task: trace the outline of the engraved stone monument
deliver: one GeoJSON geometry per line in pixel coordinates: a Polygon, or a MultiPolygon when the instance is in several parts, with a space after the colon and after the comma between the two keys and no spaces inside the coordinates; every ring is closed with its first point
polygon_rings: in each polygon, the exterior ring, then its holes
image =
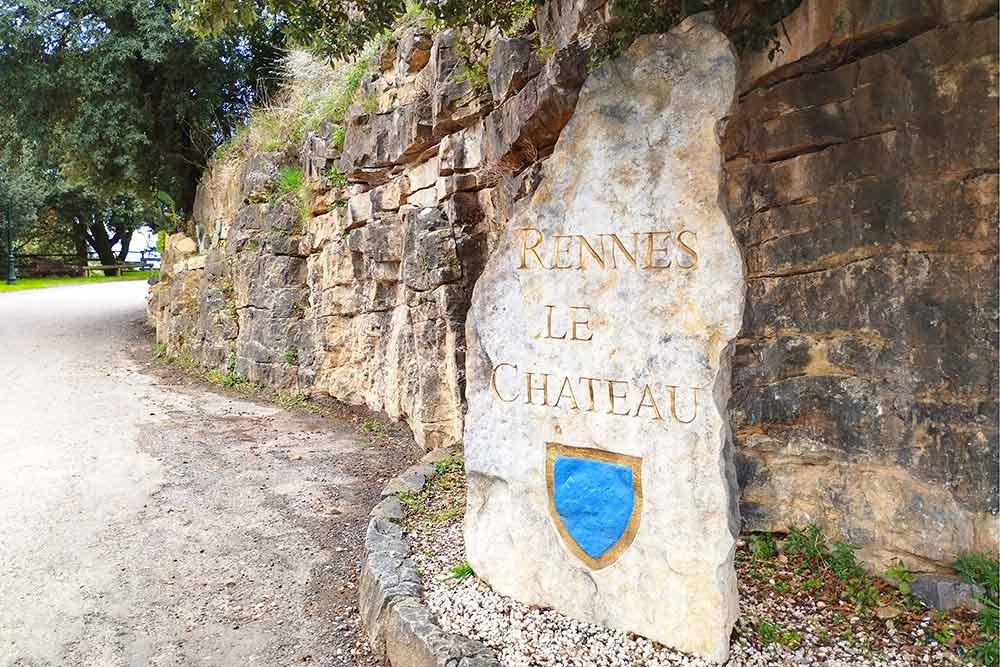
{"type": "Polygon", "coordinates": [[[575,112],[545,166],[543,179],[531,201],[507,228],[476,287],[468,322],[466,457],[468,492],[465,536],[468,558],[475,571],[499,592],[588,621],[631,631],[681,650],[720,661],[726,658],[738,607],[734,564],[734,492],[726,461],[730,343],[739,331],[744,297],[743,263],[719,199],[721,166],[718,126],[733,101],[736,64],[729,44],[706,17],[693,17],[668,34],[640,38],[625,55],[594,70],[586,81],[575,112]]]}

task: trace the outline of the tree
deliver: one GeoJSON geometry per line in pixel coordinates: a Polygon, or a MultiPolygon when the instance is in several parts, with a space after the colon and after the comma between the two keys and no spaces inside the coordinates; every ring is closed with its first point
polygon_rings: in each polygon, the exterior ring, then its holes
{"type": "Polygon", "coordinates": [[[260,24],[237,35],[224,33],[206,40],[174,27],[172,15],[179,7],[173,0],[26,0],[18,2],[0,0],[0,115],[11,120],[20,139],[39,146],[43,161],[56,165],[66,182],[101,199],[109,212],[119,197],[150,202],[157,191],[171,192],[182,210],[191,211],[197,183],[212,150],[238,126],[258,97],[260,87],[274,84],[267,75],[283,43],[278,30],[260,24]]]}
{"type": "Polygon", "coordinates": [[[235,28],[249,28],[265,22],[282,30],[290,42],[335,59],[345,59],[357,53],[370,41],[392,27],[396,19],[408,11],[417,10],[427,12],[444,25],[452,27],[480,26],[505,30],[533,10],[535,0],[428,0],[421,2],[397,0],[181,0],[175,18],[197,34],[208,37],[221,35],[235,28]]]}

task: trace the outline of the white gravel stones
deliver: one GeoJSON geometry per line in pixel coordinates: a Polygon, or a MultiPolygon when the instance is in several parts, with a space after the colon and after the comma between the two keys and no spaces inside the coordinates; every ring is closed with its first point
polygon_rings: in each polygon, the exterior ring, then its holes
{"type": "MultiPolygon", "coordinates": [[[[457,518],[441,526],[424,519],[407,521],[414,560],[424,577],[425,602],[436,615],[442,629],[476,639],[493,649],[502,665],[509,667],[708,667],[714,663],[672,650],[637,635],[582,622],[550,609],[534,608],[495,592],[486,583],[473,577],[459,582],[448,576],[448,569],[464,560],[461,519],[457,518]]],[[[727,667],[946,667],[964,665],[953,654],[934,643],[923,643],[919,638],[925,632],[919,627],[907,633],[887,630],[883,638],[888,648],[877,650],[864,647],[867,637],[863,629],[850,636],[838,636],[835,630],[838,623],[860,628],[857,617],[840,619],[824,602],[805,598],[789,599],[750,585],[740,587],[740,617],[732,641],[727,667]],[[776,643],[762,646],[757,639],[756,619],[771,619],[784,631],[800,632],[800,645],[794,650],[776,643]]]]}

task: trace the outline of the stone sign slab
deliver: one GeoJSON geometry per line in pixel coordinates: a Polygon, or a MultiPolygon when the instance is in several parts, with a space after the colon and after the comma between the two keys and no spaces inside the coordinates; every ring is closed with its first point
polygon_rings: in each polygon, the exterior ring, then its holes
{"type": "Polygon", "coordinates": [[[640,38],[625,55],[594,70],[586,81],[575,112],[544,167],[544,178],[527,208],[512,220],[476,286],[468,321],[466,459],[468,490],[465,536],[468,559],[475,571],[498,591],[533,605],[552,607],[580,619],[632,631],[681,650],[724,661],[738,608],[734,565],[735,491],[727,460],[730,343],[739,331],[745,290],[742,259],[719,201],[721,165],[718,128],[734,97],[736,62],[728,41],[705,17],[693,17],[668,34],[640,38]]]}

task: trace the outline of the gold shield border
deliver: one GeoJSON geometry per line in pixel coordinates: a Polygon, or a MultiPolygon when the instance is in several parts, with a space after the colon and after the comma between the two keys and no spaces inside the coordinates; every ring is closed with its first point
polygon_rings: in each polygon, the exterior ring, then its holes
{"type": "Polygon", "coordinates": [[[643,501],[641,467],[641,458],[590,448],[568,446],[554,442],[546,442],[546,477],[549,513],[564,544],[573,555],[592,570],[598,570],[613,564],[632,543],[639,527],[643,501]],[[579,547],[566,528],[555,507],[554,492],[554,461],[559,456],[588,459],[625,466],[632,470],[634,501],[633,510],[625,530],[616,543],[596,559],[592,558],[579,547]]]}

